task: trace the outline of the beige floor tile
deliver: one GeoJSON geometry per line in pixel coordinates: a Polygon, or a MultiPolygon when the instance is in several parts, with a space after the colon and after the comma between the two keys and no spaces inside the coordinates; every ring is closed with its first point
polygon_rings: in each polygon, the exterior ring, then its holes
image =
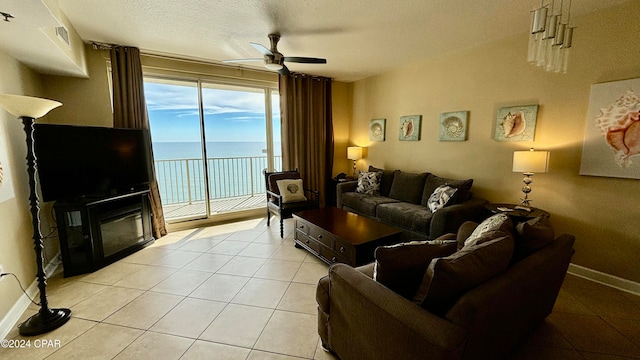
{"type": "Polygon", "coordinates": [[[138,289],[143,290],[148,290],[153,287],[176,271],[176,269],[156,266],[142,265],[143,268],[125,277],[114,284],[114,286],[138,289]]]}
{"type": "Polygon", "coordinates": [[[294,261],[303,261],[307,256],[308,252],[305,250],[296,248],[295,246],[288,243],[283,243],[271,256],[272,259],[276,259],[294,261]]]}
{"type": "Polygon", "coordinates": [[[145,292],[141,290],[124,288],[111,286],[73,306],[72,309],[74,317],[96,321],[102,321],[144,293],[145,292]]]}
{"type": "Polygon", "coordinates": [[[605,354],[586,352],[582,351],[584,352],[580,352],[580,353],[584,359],[589,360],[631,360],[632,358],[620,356],[605,354]]]}
{"type": "Polygon", "coordinates": [[[513,360],[582,360],[584,359],[579,352],[573,349],[562,349],[546,347],[542,347],[530,346],[519,350],[519,351],[508,359],[513,360]]]}
{"type": "Polygon", "coordinates": [[[250,244],[241,251],[238,255],[242,256],[255,257],[268,258],[272,256],[272,255],[281,244],[259,243],[254,243],[256,242],[250,244]]]}
{"type": "Polygon", "coordinates": [[[96,322],[76,318],[72,316],[70,320],[61,327],[48,333],[31,337],[22,337],[18,335],[16,330],[17,337],[7,336],[7,339],[22,339],[26,341],[30,341],[30,346],[25,348],[15,349],[0,347],[0,359],[7,360],[42,359],[61,349],[61,347],[67,345],[74,339],[81,335],[96,325],[96,322]],[[36,347],[36,341],[45,341],[46,346],[36,347]]]}
{"type": "Polygon", "coordinates": [[[130,263],[152,265],[156,261],[161,258],[176,250],[160,247],[147,247],[121,260],[121,262],[130,263]]]}
{"type": "Polygon", "coordinates": [[[246,284],[250,278],[233,275],[219,274],[214,274],[188,296],[190,297],[226,302],[230,302],[246,284]]]}
{"type": "Polygon", "coordinates": [[[73,277],[80,281],[106,285],[112,285],[124,278],[144,268],[144,265],[124,262],[122,260],[89,274],[73,277]]]}
{"type": "Polygon", "coordinates": [[[315,296],[316,286],[314,285],[298,283],[291,283],[277,307],[278,310],[290,311],[315,315],[317,314],[317,304],[315,296]]]}
{"type": "Polygon", "coordinates": [[[198,257],[185,266],[184,269],[211,272],[216,272],[230,260],[234,257],[230,255],[215,254],[213,253],[200,253],[198,257]]]}
{"type": "Polygon", "coordinates": [[[165,315],[179,303],[183,300],[183,297],[169,294],[165,294],[150,292],[146,292],[104,320],[105,323],[130,327],[134,328],[147,330],[165,315]]]}
{"type": "Polygon", "coordinates": [[[151,263],[153,265],[166,267],[177,268],[181,268],[183,267],[198,257],[201,253],[189,251],[175,250],[166,255],[157,259],[151,263]]]}
{"type": "Polygon", "coordinates": [[[252,350],[247,359],[248,360],[300,360],[300,358],[299,357],[295,357],[279,354],[272,353],[256,350],[252,350]]]}
{"type": "Polygon", "coordinates": [[[159,332],[196,339],[211,323],[225,307],[227,303],[191,298],[186,298],[155,324],[151,327],[151,331],[159,332]]]}
{"type": "Polygon", "coordinates": [[[186,270],[182,269],[177,271],[149,290],[151,291],[186,296],[188,295],[197,288],[213,274],[205,272],[186,270]]]}
{"type": "Polygon", "coordinates": [[[247,283],[233,299],[231,302],[237,304],[241,304],[275,309],[289,286],[289,282],[275,280],[252,278],[247,283]]]}
{"type": "Polygon", "coordinates": [[[47,358],[47,360],[61,360],[80,359],[84,360],[95,359],[112,359],[125,348],[143,334],[141,330],[101,323],[93,327],[67,344],[47,358]]]}
{"type": "Polygon", "coordinates": [[[153,244],[152,244],[147,247],[152,248],[159,248],[167,250],[174,250],[179,248],[183,246],[185,241],[184,236],[176,235],[173,233],[169,233],[171,234],[166,235],[159,239],[156,239],[153,244]]]}
{"type": "Polygon", "coordinates": [[[314,285],[318,283],[318,280],[328,274],[328,265],[322,263],[308,262],[305,260],[296,274],[293,280],[293,282],[312,284],[314,285]]]}
{"type": "Polygon", "coordinates": [[[616,329],[635,344],[640,347],[640,321],[633,319],[626,319],[605,317],[604,320],[616,329]]]}
{"type": "Polygon", "coordinates": [[[254,277],[261,278],[277,280],[288,281],[292,280],[299,269],[303,261],[293,261],[274,259],[269,259],[254,275],[254,277]]]}
{"type": "Polygon", "coordinates": [[[222,241],[222,239],[217,239],[214,237],[207,237],[205,238],[192,238],[186,241],[180,248],[180,250],[187,251],[205,252],[222,241]]]}
{"type": "Polygon", "coordinates": [[[640,306],[632,301],[621,291],[601,285],[601,287],[594,291],[593,289],[583,287],[569,290],[569,293],[582,303],[586,305],[590,310],[602,316],[640,320],[640,306]]]}
{"type": "Polygon", "coordinates": [[[107,285],[96,284],[80,281],[76,281],[60,288],[56,288],[46,292],[48,303],[51,308],[69,308],[86,299],[107,288],[107,285]]]}
{"type": "Polygon", "coordinates": [[[245,242],[252,242],[260,236],[263,232],[263,230],[241,230],[235,232],[226,238],[226,240],[238,241],[245,242]]]}
{"type": "Polygon", "coordinates": [[[245,360],[250,352],[250,349],[239,347],[202,341],[196,341],[180,360],[210,360],[214,359],[235,360],[245,360]]]}
{"type": "Polygon", "coordinates": [[[254,345],[273,313],[273,310],[243,305],[229,304],[202,334],[199,339],[250,348],[254,345]]]}
{"type": "Polygon", "coordinates": [[[317,321],[316,316],[276,310],[255,345],[254,349],[282,354],[301,357],[308,359],[313,358],[316,349],[318,337],[317,332],[317,321]]]}
{"type": "Polygon", "coordinates": [[[179,359],[189,348],[196,340],[170,335],[150,332],[146,332],[139,337],[114,358],[116,360],[138,360],[142,359],[167,360],[179,359]]]}
{"type": "Polygon", "coordinates": [[[528,347],[532,346],[537,347],[549,347],[558,348],[573,349],[573,347],[566,339],[559,330],[554,327],[549,321],[545,321],[539,326],[533,332],[524,342],[523,346],[528,347]]]}
{"type": "Polygon", "coordinates": [[[596,314],[567,291],[563,289],[561,289],[553,309],[554,312],[561,312],[578,314],[589,315],[594,315],[596,314]]]}
{"type": "Polygon", "coordinates": [[[206,252],[227,255],[232,255],[232,256],[236,255],[245,248],[249,244],[245,242],[235,241],[226,240],[219,243],[213,247],[206,252]]]}
{"type": "Polygon", "coordinates": [[[245,276],[253,276],[257,271],[266,261],[266,259],[262,258],[249,257],[235,256],[221,268],[218,271],[218,273],[234,275],[245,276]]]}
{"type": "Polygon", "coordinates": [[[254,239],[253,243],[263,243],[274,244],[278,245],[282,244],[283,240],[284,239],[280,238],[279,234],[273,233],[269,231],[264,231],[264,232],[255,239],[254,239]]]}

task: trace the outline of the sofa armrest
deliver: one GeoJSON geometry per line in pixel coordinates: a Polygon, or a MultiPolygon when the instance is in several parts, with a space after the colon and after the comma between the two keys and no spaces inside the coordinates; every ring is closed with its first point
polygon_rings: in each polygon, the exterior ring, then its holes
{"type": "Polygon", "coordinates": [[[326,339],[322,339],[323,343],[336,353],[342,360],[359,359],[409,359],[418,356],[431,359],[452,359],[461,357],[467,335],[464,329],[427,311],[376,282],[361,272],[345,264],[335,264],[330,267],[329,272],[330,289],[329,298],[330,305],[328,310],[326,339]]]}
{"type": "Polygon", "coordinates": [[[435,239],[444,234],[449,233],[456,233],[462,224],[467,221],[481,222],[486,215],[485,205],[488,201],[478,198],[473,198],[462,203],[448,206],[436,211],[433,215],[430,226],[430,230],[429,239],[435,239]]]}
{"type": "Polygon", "coordinates": [[[346,181],[344,182],[339,182],[336,187],[336,207],[340,209],[342,209],[342,194],[348,192],[355,192],[357,187],[358,181],[346,181]]]}

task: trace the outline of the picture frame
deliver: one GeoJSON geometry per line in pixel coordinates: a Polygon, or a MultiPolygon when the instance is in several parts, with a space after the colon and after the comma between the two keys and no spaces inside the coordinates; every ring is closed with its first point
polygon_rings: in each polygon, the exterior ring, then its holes
{"type": "Polygon", "coordinates": [[[458,111],[454,112],[440,113],[439,128],[439,141],[466,141],[467,137],[468,119],[468,111],[458,111]]]}
{"type": "Polygon", "coordinates": [[[638,110],[640,106],[640,78],[594,84],[591,87],[579,175],[584,175],[623,178],[640,179],[640,149],[637,144],[637,140],[640,135],[640,115],[638,110]]]}
{"type": "Polygon", "coordinates": [[[408,116],[401,116],[399,124],[399,141],[420,141],[421,125],[421,115],[410,115],[408,116]]]}
{"type": "Polygon", "coordinates": [[[535,130],[537,119],[538,105],[523,105],[517,106],[503,107],[498,110],[496,116],[494,140],[503,142],[506,141],[534,141],[535,130]]]}
{"type": "Polygon", "coordinates": [[[369,125],[369,141],[381,142],[385,141],[386,125],[386,118],[380,118],[378,119],[371,119],[369,125]]]}

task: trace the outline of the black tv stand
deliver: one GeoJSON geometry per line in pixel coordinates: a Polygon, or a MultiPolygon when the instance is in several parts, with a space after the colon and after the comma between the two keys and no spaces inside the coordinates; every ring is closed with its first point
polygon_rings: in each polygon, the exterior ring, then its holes
{"type": "Polygon", "coordinates": [[[154,241],[151,229],[151,215],[149,207],[149,190],[144,190],[101,198],[84,198],[71,201],[57,201],[54,206],[57,220],[59,237],[65,277],[77,275],[95,271],[135,252],[150,244],[154,241]]]}

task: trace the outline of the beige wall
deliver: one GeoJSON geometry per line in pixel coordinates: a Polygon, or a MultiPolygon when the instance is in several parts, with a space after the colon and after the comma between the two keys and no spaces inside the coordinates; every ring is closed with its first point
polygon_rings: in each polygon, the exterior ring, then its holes
{"type": "Polygon", "coordinates": [[[551,212],[556,231],[574,234],[577,240],[573,263],[640,283],[640,205],[640,180],[579,176],[579,167],[591,84],[640,77],[640,28],[637,21],[640,16],[640,2],[633,2],[578,19],[568,73],[563,75],[546,72],[526,63],[527,39],[525,34],[437,59],[411,65],[355,83],[350,141],[358,145],[369,146],[369,154],[361,169],[369,163],[380,167],[410,171],[429,171],[441,176],[457,178],[474,178],[474,194],[493,202],[517,202],[521,194],[521,174],[511,172],[512,151],[533,148],[551,151],[549,173],[534,175],[532,204],[551,212]],[[497,142],[491,139],[496,110],[502,106],[540,104],[534,142],[497,142]],[[440,112],[470,110],[468,140],[464,142],[438,142],[438,122],[440,112]],[[418,142],[398,142],[399,116],[415,114],[423,115],[422,140],[418,142]],[[368,141],[367,125],[371,118],[387,118],[387,141],[373,144],[368,141]]]}
{"type": "MultiPolygon", "coordinates": [[[[29,210],[29,198],[28,176],[26,170],[26,154],[25,135],[21,121],[0,108],[0,131],[4,136],[0,138],[7,143],[0,143],[0,152],[7,152],[7,164],[3,164],[10,173],[13,190],[15,197],[0,203],[0,264],[4,266],[4,271],[16,274],[25,287],[29,286],[35,279],[36,270],[31,217],[29,210]]],[[[36,96],[43,96],[40,85],[40,76],[4,52],[0,51],[0,93],[36,96]]],[[[4,317],[23,293],[14,279],[9,277],[0,282],[0,320],[4,317]]],[[[57,242],[52,243],[46,240],[46,257],[45,262],[49,262],[58,250],[57,242]]],[[[40,217],[44,220],[42,233],[47,234],[51,219],[43,208],[40,217]]]]}
{"type": "Polygon", "coordinates": [[[352,116],[353,106],[352,96],[353,92],[353,83],[347,83],[334,81],[332,84],[332,109],[334,137],[334,153],[333,176],[343,172],[351,175],[351,163],[346,157],[347,147],[351,145],[350,140],[350,124],[352,116]]]}

